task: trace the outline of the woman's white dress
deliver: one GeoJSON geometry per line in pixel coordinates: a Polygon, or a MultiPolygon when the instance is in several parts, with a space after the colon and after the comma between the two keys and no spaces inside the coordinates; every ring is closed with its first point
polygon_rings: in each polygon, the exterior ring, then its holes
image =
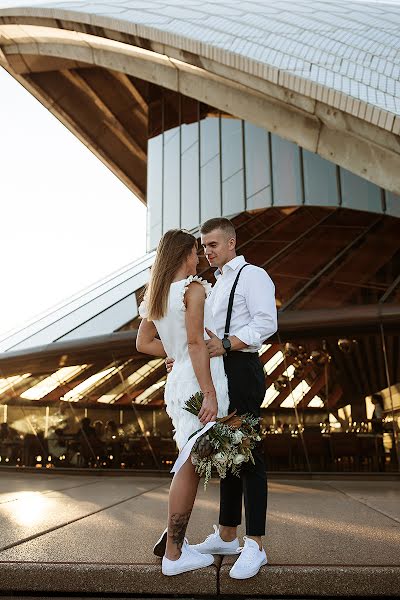
{"type": "MultiPolygon", "coordinates": [[[[215,331],[215,327],[211,308],[207,299],[211,291],[211,284],[197,276],[189,276],[188,278],[172,283],[170,287],[167,312],[162,319],[153,321],[168,357],[174,358],[173,370],[167,376],[164,396],[167,414],[171,417],[174,429],[174,438],[180,451],[191,434],[203,427],[197,416],[191,414],[183,408],[187,400],[200,389],[191,361],[188,350],[185,316],[186,307],[184,301],[185,292],[192,281],[196,281],[202,284],[205,290],[206,298],[204,309],[204,326],[211,331],[215,331]]],[[[226,416],[228,412],[229,402],[227,378],[224,370],[223,357],[211,357],[210,362],[211,375],[216,392],[218,405],[218,417],[226,416]]],[[[147,317],[147,307],[144,300],[139,307],[139,313],[141,317],[147,317]]],[[[210,338],[204,329],[204,339],[210,338]]]]}

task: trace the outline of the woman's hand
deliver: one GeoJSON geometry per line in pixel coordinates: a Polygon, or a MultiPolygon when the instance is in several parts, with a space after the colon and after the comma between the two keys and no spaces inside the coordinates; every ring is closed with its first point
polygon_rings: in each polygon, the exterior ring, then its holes
{"type": "Polygon", "coordinates": [[[169,373],[172,371],[173,365],[173,364],[175,361],[176,360],[171,357],[167,357],[165,360],[165,362],[167,373],[169,373]]]}
{"type": "Polygon", "coordinates": [[[204,393],[204,397],[203,401],[202,406],[199,412],[198,417],[200,421],[203,425],[207,424],[208,422],[215,421],[217,417],[218,409],[216,394],[215,390],[204,393]]]}

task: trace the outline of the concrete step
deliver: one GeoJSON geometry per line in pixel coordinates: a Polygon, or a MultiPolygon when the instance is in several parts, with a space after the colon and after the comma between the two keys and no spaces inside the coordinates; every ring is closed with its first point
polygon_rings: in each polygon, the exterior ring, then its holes
{"type": "MultiPolygon", "coordinates": [[[[305,597],[309,598],[370,597],[400,597],[400,485],[398,481],[322,480],[269,480],[267,531],[264,542],[269,561],[256,577],[242,581],[230,579],[229,573],[234,557],[217,557],[214,566],[173,577],[162,576],[160,560],[152,554],[152,546],[165,526],[168,501],[169,480],[164,478],[138,477],[81,477],[7,473],[0,478],[0,597],[93,597],[160,598],[170,596],[205,598],[226,597],[268,598],[305,597]]],[[[219,484],[212,480],[205,492],[201,483],[187,534],[191,543],[201,542],[218,520],[219,484]]],[[[243,536],[244,530],[241,525],[238,536],[243,536]]]]}
{"type": "Polygon", "coordinates": [[[296,596],[309,598],[344,597],[400,597],[400,567],[376,566],[359,566],[339,565],[335,566],[285,565],[271,565],[263,567],[258,575],[248,580],[234,580],[229,577],[229,565],[222,564],[220,568],[212,566],[207,568],[173,577],[162,576],[160,567],[153,565],[102,564],[40,563],[2,562],[0,571],[1,581],[0,587],[1,597],[6,594],[35,594],[43,599],[49,594],[81,594],[98,596],[104,594],[132,597],[157,597],[174,596],[185,597],[190,593],[193,598],[215,598],[219,596],[262,597],[284,598],[296,596]]]}

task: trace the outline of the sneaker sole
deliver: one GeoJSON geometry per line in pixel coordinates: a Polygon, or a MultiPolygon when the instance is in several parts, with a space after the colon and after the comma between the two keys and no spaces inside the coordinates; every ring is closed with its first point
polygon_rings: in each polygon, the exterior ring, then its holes
{"type": "Polygon", "coordinates": [[[238,553],[235,551],[230,551],[232,552],[226,551],[214,551],[210,550],[204,551],[204,552],[195,548],[193,548],[193,549],[202,554],[224,555],[226,556],[231,555],[235,555],[238,553]]]}
{"type": "Polygon", "coordinates": [[[157,556],[161,558],[164,556],[166,548],[167,537],[167,533],[165,531],[153,548],[153,553],[157,556]]]}
{"type": "Polygon", "coordinates": [[[264,559],[261,564],[259,568],[253,573],[245,576],[241,576],[241,577],[233,575],[230,572],[229,574],[231,578],[238,579],[247,579],[253,577],[258,574],[259,571],[261,567],[269,563],[267,559],[264,559]]]}
{"type": "Polygon", "coordinates": [[[187,572],[197,570],[201,568],[205,568],[214,564],[214,561],[213,561],[206,564],[204,565],[185,568],[177,572],[169,573],[164,573],[162,570],[162,574],[166,576],[172,576],[181,574],[187,572]]]}

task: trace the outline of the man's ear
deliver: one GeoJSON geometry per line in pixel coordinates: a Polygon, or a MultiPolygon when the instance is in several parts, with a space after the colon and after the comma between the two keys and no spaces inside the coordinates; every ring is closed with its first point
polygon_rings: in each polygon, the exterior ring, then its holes
{"type": "Polygon", "coordinates": [[[228,243],[229,247],[230,250],[234,249],[236,245],[236,238],[230,238],[228,243]]]}

